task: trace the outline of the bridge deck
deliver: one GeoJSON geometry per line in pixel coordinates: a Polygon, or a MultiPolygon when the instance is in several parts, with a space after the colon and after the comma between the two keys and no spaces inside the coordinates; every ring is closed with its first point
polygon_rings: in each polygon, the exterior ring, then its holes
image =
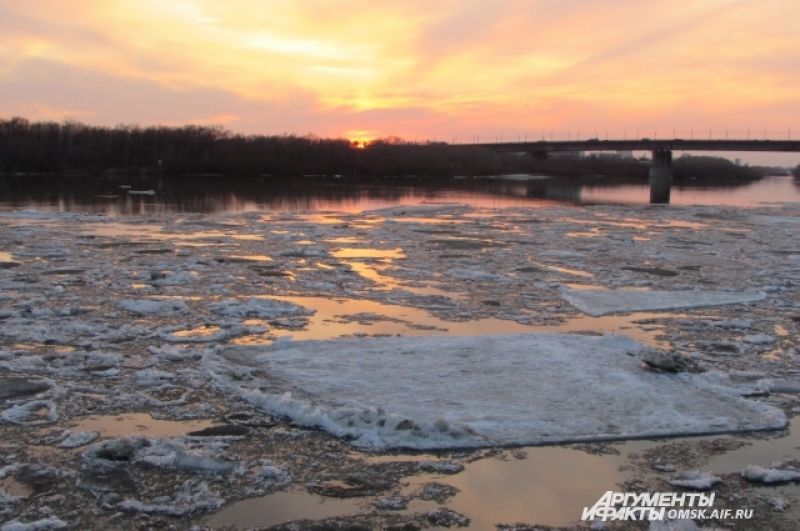
{"type": "Polygon", "coordinates": [[[459,144],[463,146],[481,147],[503,152],[520,152],[524,151],[539,152],[580,151],[645,151],[662,150],[695,151],[757,151],[780,152],[800,152],[800,141],[788,140],[722,140],[668,139],[643,139],[635,140],[602,140],[598,139],[567,141],[544,141],[470,144],[459,144]]]}

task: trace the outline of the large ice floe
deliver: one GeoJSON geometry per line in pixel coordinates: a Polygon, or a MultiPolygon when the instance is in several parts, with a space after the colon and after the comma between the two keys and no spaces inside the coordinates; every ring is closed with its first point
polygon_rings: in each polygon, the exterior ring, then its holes
{"type": "Polygon", "coordinates": [[[635,290],[618,289],[614,290],[602,289],[588,289],[579,290],[562,287],[561,292],[562,297],[573,306],[585,313],[593,316],[598,316],[613,313],[629,313],[637,311],[683,309],[760,301],[767,297],[765,293],[758,291],[730,292],[718,291],[686,290],[677,291],[635,290]]]}
{"type": "Polygon", "coordinates": [[[557,442],[618,439],[781,428],[787,423],[784,413],[776,407],[742,398],[735,389],[703,374],[665,374],[644,370],[637,355],[641,345],[629,338],[612,335],[523,334],[519,335],[464,337],[440,336],[409,338],[403,337],[284,342],[259,350],[252,347],[233,347],[205,355],[204,363],[221,390],[238,395],[270,413],[288,416],[299,424],[318,427],[366,448],[402,447],[424,449],[553,443],[557,442]],[[231,362],[248,358],[247,366],[231,362]]]}

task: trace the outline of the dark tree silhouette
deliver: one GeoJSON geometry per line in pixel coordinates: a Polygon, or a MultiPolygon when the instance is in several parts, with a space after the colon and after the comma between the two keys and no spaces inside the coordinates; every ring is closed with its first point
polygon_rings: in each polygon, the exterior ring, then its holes
{"type": "MultiPolygon", "coordinates": [[[[579,159],[554,157],[543,159],[523,153],[499,154],[487,149],[432,142],[422,144],[410,143],[394,137],[374,141],[365,146],[356,145],[345,139],[323,139],[315,137],[242,135],[229,132],[220,127],[195,126],[173,127],[141,127],[134,125],[120,125],[112,128],[85,125],[77,122],[30,122],[22,118],[0,120],[0,173],[7,174],[105,175],[110,174],[137,175],[182,175],[186,174],[260,176],[277,180],[306,175],[382,178],[395,177],[422,179],[528,172],[580,179],[603,176],[621,180],[647,178],[647,162],[597,155],[579,159]]],[[[757,179],[756,171],[722,159],[704,157],[679,158],[675,162],[676,179],[757,179]]]]}

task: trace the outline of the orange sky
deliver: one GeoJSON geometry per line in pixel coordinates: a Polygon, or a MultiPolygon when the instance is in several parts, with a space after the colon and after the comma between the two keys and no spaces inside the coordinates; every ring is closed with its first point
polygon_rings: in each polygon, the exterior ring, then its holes
{"type": "Polygon", "coordinates": [[[31,119],[75,119],[94,124],[219,124],[237,132],[314,134],[363,138],[391,135],[461,141],[550,137],[624,135],[707,136],[711,127],[715,135],[769,137],[800,136],[800,11],[796,0],[622,0],[438,1],[166,0],[0,0],[0,116],[22,115],[31,119]]]}

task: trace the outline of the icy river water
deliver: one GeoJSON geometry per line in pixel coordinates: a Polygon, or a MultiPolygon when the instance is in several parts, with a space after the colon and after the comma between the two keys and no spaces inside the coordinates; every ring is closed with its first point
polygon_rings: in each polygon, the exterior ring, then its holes
{"type": "MultiPolygon", "coordinates": [[[[795,415],[800,412],[800,185],[790,177],[776,177],[729,189],[676,188],[671,206],[648,206],[646,186],[557,186],[533,177],[515,177],[432,187],[316,183],[306,190],[250,185],[195,187],[161,182],[12,187],[5,181],[0,206],[0,524],[109,529],[209,526],[214,528],[339,529],[533,529],[535,525],[573,528],[604,492],[715,492],[716,508],[753,509],[750,521],[719,518],[680,524],[743,529],[796,529],[800,522],[800,434],[795,415]]],[[[648,529],[648,522],[608,523],[606,529],[648,529]]]]}

